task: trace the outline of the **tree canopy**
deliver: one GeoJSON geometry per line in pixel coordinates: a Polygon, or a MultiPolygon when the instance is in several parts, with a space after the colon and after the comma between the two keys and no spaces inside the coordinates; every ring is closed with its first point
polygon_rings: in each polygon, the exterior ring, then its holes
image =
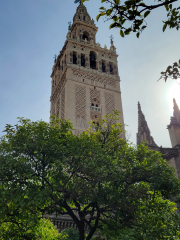
{"type": "MultiPolygon", "coordinates": [[[[139,39],[140,34],[146,29],[147,25],[146,18],[150,15],[152,11],[163,7],[167,13],[167,19],[163,21],[163,25],[162,29],[164,33],[168,26],[170,29],[174,28],[179,31],[180,25],[180,10],[179,12],[180,7],[174,7],[173,4],[179,2],[179,0],[147,0],[127,0],[123,1],[119,0],[101,0],[103,6],[99,8],[100,13],[97,16],[97,22],[101,17],[105,17],[105,21],[110,21],[110,29],[115,28],[119,28],[121,37],[125,37],[131,33],[136,33],[136,35],[139,39]]],[[[161,77],[158,79],[165,79],[165,83],[169,77],[175,80],[180,77],[180,60],[169,66],[168,66],[166,70],[161,72],[161,77]]],[[[88,0],[81,0],[81,2],[90,1],[88,0]]]]}
{"type": "Polygon", "coordinates": [[[107,228],[113,231],[110,226],[117,226],[116,230],[116,234],[122,234],[122,231],[135,228],[138,225],[144,227],[146,215],[149,216],[149,225],[153,226],[151,233],[160,238],[155,233],[160,225],[164,229],[165,220],[169,220],[166,224],[167,231],[163,230],[163,237],[169,236],[173,239],[178,236],[177,226],[173,218],[178,216],[175,211],[175,206],[166,199],[179,193],[179,181],[175,176],[174,170],[167,164],[166,160],[162,158],[160,153],[148,150],[148,147],[142,144],[136,147],[129,145],[126,140],[122,138],[124,134],[123,128],[120,123],[114,123],[117,119],[116,115],[109,115],[104,119],[99,121],[99,126],[93,124],[92,129],[91,128],[79,135],[74,135],[72,125],[69,121],[62,121],[55,118],[50,124],[42,121],[32,122],[29,120],[21,118],[16,126],[6,125],[5,134],[1,139],[0,144],[0,222],[16,223],[24,219],[33,224],[42,217],[48,214],[54,213],[62,215],[68,214],[77,225],[80,240],[91,239],[95,233],[105,231],[108,236],[107,228]],[[88,232],[85,234],[85,225],[88,225],[88,232]],[[156,221],[151,219],[155,215],[156,221]],[[170,226],[174,229],[169,232],[170,226]],[[163,209],[165,215],[161,215],[163,209]]]}

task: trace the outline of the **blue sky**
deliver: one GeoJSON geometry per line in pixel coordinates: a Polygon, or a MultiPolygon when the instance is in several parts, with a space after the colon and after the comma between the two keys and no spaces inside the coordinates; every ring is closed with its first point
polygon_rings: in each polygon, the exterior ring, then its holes
{"type": "MultiPolygon", "coordinates": [[[[39,120],[49,121],[50,101],[51,81],[50,77],[53,64],[53,58],[54,54],[58,54],[63,47],[68,29],[68,22],[71,21],[76,10],[77,5],[75,5],[73,0],[1,0],[0,3],[0,105],[0,130],[1,136],[6,124],[17,124],[17,117],[29,118],[34,121],[39,120]]],[[[162,80],[157,82],[161,71],[166,69],[166,67],[179,59],[180,45],[180,31],[167,29],[165,33],[162,32],[162,20],[166,20],[166,12],[163,8],[155,11],[147,17],[147,27],[138,40],[133,33],[125,38],[120,38],[119,29],[109,30],[109,22],[104,22],[102,18],[96,24],[99,29],[97,34],[96,41],[100,43],[103,48],[106,43],[109,49],[110,45],[109,35],[113,34],[114,38],[114,43],[117,48],[118,58],[118,64],[121,81],[122,100],[125,123],[129,126],[125,127],[130,135],[130,141],[136,143],[137,123],[137,102],[140,101],[142,109],[144,113],[152,135],[156,143],[161,146],[167,147],[171,146],[167,129],[166,128],[170,121],[173,111],[173,103],[172,98],[175,97],[180,107],[180,85],[170,79],[166,84],[162,80]]],[[[95,19],[101,5],[100,0],[91,0],[85,4],[91,17],[95,19]]]]}

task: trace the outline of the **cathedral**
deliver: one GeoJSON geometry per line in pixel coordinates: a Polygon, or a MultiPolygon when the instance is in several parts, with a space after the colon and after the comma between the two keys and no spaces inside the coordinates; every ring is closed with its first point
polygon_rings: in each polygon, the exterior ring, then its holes
{"type": "MultiPolygon", "coordinates": [[[[88,124],[91,120],[95,122],[97,118],[101,119],[105,115],[112,113],[114,109],[120,112],[119,122],[124,126],[122,103],[121,97],[120,82],[117,59],[118,55],[112,39],[110,49],[107,49],[106,44],[103,49],[98,42],[96,44],[96,34],[98,29],[88,13],[86,7],[82,4],[79,5],[74,16],[72,26],[69,22],[69,28],[64,45],[60,53],[55,59],[51,76],[52,80],[51,99],[50,97],[51,105],[50,115],[58,115],[60,119],[69,119],[73,124],[75,134],[81,134],[88,126],[88,124]]],[[[150,149],[161,152],[167,161],[175,170],[176,176],[180,176],[180,111],[174,98],[174,112],[169,125],[167,126],[171,140],[172,148],[164,148],[156,144],[150,133],[150,131],[144,115],[141,109],[140,103],[138,103],[138,122],[137,145],[146,140],[150,149]]],[[[67,216],[50,216],[53,220],[54,223],[60,231],[65,228],[72,227],[76,228],[74,222],[67,216]]]]}
{"type": "Polygon", "coordinates": [[[174,108],[173,117],[171,117],[170,122],[170,123],[167,127],[170,137],[172,148],[165,148],[161,146],[159,147],[155,142],[152,136],[151,136],[149,128],[147,122],[143,113],[141,109],[140,103],[138,103],[138,127],[137,140],[137,144],[139,144],[143,141],[147,142],[150,149],[161,152],[162,153],[164,158],[166,159],[170,166],[174,167],[176,175],[178,178],[180,175],[180,111],[175,99],[173,99],[174,104],[174,108]]]}

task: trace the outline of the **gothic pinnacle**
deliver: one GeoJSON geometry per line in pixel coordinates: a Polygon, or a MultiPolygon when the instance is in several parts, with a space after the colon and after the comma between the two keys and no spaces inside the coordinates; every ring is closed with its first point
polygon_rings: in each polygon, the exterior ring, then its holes
{"type": "Polygon", "coordinates": [[[173,114],[177,121],[180,122],[180,111],[175,99],[176,98],[173,98],[174,108],[173,106],[174,110],[174,114],[173,114]]]}
{"type": "Polygon", "coordinates": [[[179,108],[176,102],[175,98],[173,98],[174,108],[175,109],[176,107],[179,111],[179,108]]]}

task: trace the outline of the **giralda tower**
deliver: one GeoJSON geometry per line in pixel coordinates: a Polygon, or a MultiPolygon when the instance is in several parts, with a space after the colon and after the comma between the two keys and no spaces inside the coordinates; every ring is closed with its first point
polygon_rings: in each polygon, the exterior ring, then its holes
{"type": "Polygon", "coordinates": [[[109,114],[116,110],[120,111],[120,122],[124,125],[120,86],[120,78],[118,72],[117,58],[116,49],[111,39],[111,49],[107,49],[106,44],[104,48],[102,48],[99,43],[96,43],[96,34],[98,29],[89,15],[86,8],[82,3],[77,8],[76,12],[73,18],[73,24],[69,26],[69,31],[68,31],[65,43],[56,60],[53,67],[51,76],[52,80],[51,105],[50,115],[58,115],[60,119],[69,119],[73,124],[76,134],[80,133],[86,129],[90,120],[96,121],[97,118],[101,118],[105,115],[109,114]]]}

